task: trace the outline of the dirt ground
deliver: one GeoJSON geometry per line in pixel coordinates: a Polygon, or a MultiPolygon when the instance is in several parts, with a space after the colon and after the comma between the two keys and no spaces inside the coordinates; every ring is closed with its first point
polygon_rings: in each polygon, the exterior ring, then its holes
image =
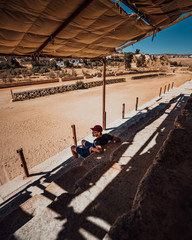
{"type": "Polygon", "coordinates": [[[188,66],[192,67],[192,58],[182,58],[177,57],[173,58],[168,59],[173,62],[176,61],[179,65],[181,62],[182,66],[186,67],[185,66],[189,67],[188,66]]]}
{"type": "MultiPolygon", "coordinates": [[[[12,102],[11,99],[10,89],[0,89],[0,150],[1,154],[0,167],[0,183],[1,185],[12,179],[20,174],[23,174],[23,170],[20,166],[20,160],[16,150],[22,147],[24,152],[25,158],[29,169],[42,162],[73,144],[71,124],[76,124],[77,138],[80,139],[90,134],[90,129],[93,125],[102,123],[102,87],[96,87],[90,89],[80,90],[28,100],[21,102],[12,102]]],[[[106,86],[106,101],[107,123],[110,123],[117,119],[121,118],[122,104],[125,103],[127,113],[135,108],[135,99],[139,96],[139,106],[153,98],[158,96],[160,87],[163,87],[168,84],[174,82],[174,88],[179,86],[192,78],[192,74],[185,74],[177,74],[152,78],[148,78],[136,80],[131,80],[131,75],[124,76],[127,81],[123,83],[113,84],[106,86]]],[[[13,88],[13,91],[20,91],[26,89],[26,87],[13,88]]],[[[50,86],[48,83],[44,86],[50,86]]]]}

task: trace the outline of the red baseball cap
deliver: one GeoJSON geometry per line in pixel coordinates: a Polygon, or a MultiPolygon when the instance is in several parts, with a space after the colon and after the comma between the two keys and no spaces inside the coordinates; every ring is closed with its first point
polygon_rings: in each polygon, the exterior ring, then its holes
{"type": "Polygon", "coordinates": [[[90,129],[93,131],[102,132],[103,129],[102,128],[100,125],[96,125],[92,128],[90,129]]]}

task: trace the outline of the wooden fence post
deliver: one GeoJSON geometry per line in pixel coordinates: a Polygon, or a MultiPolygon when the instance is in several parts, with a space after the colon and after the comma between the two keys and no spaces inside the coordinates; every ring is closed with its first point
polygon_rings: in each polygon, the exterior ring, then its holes
{"type": "Polygon", "coordinates": [[[71,125],[73,134],[74,144],[76,147],[77,145],[76,132],[75,125],[71,125]]]}
{"type": "Polygon", "coordinates": [[[123,102],[122,109],[122,119],[124,119],[125,111],[125,104],[123,102]]]}
{"type": "Polygon", "coordinates": [[[162,88],[163,87],[160,88],[159,97],[161,96],[162,88]]]}
{"type": "Polygon", "coordinates": [[[136,99],[136,105],[135,109],[137,112],[138,106],[138,96],[136,99]]]}
{"type": "Polygon", "coordinates": [[[17,150],[17,153],[19,153],[20,159],[22,163],[21,165],[24,169],[24,170],[26,177],[29,177],[29,174],[26,162],[24,157],[23,150],[22,148],[21,148],[17,150]]]}

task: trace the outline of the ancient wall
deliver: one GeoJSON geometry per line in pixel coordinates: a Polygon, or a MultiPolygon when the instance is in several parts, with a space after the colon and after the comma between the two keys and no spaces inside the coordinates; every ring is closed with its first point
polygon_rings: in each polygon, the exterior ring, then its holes
{"type": "Polygon", "coordinates": [[[168,75],[164,73],[160,73],[158,74],[151,74],[145,75],[135,76],[131,77],[132,80],[137,79],[145,78],[154,77],[165,75],[168,75]]]}
{"type": "Polygon", "coordinates": [[[0,84],[0,88],[8,88],[21,86],[25,86],[32,85],[41,84],[50,83],[59,82],[59,79],[51,79],[49,80],[42,80],[34,81],[20,82],[8,83],[0,84]]]}
{"type": "MultiPolygon", "coordinates": [[[[46,88],[38,89],[27,91],[22,92],[12,93],[12,101],[20,101],[35,98],[53,94],[60,93],[64,92],[77,90],[78,88],[77,84],[71,84],[69,85],[65,85],[52,87],[46,88]]],[[[89,88],[99,86],[100,86],[104,83],[101,81],[92,81],[94,82],[83,83],[83,87],[85,88],[89,88]]],[[[106,80],[106,84],[109,84],[123,82],[125,81],[125,78],[118,78],[114,79],[106,80]]]]}

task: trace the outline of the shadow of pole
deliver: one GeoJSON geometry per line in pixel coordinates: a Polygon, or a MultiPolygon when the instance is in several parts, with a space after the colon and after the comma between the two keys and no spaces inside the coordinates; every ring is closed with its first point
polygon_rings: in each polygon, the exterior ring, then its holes
{"type": "MultiPolygon", "coordinates": [[[[89,218],[92,217],[106,223],[111,226],[118,217],[130,210],[139,183],[149,167],[152,164],[155,157],[163,143],[166,139],[167,135],[173,126],[173,122],[176,114],[188,98],[181,95],[170,102],[169,106],[174,103],[177,102],[174,108],[168,113],[166,118],[157,128],[153,133],[125,165],[121,165],[121,169],[117,175],[105,186],[100,191],[96,197],[88,205],[82,212],[77,213],[69,203],[73,199],[79,196],[96,185],[97,182],[107,170],[111,168],[114,162],[109,162],[96,167],[87,173],[85,177],[86,183],[78,194],[70,194],[68,193],[59,197],[56,201],[49,205],[49,208],[59,213],[62,219],[66,219],[66,223],[63,225],[63,229],[58,234],[57,239],[88,239],[87,237],[92,235],[96,238],[102,239],[106,233],[108,229],[103,229],[101,224],[100,226],[96,220],[94,223],[90,223],[89,218]],[[145,148],[146,148],[154,137],[156,142],[147,152],[142,153],[145,148]],[[86,236],[83,237],[82,228],[86,236]]],[[[126,143],[122,145],[121,151],[119,157],[116,155],[115,163],[118,163],[123,154],[132,146],[135,135],[128,139],[126,143]]],[[[146,123],[144,127],[137,132],[139,132],[162,115],[166,114],[164,110],[152,120],[146,123]]],[[[79,202],[79,204],[83,204],[83,202],[79,202]]]]}

